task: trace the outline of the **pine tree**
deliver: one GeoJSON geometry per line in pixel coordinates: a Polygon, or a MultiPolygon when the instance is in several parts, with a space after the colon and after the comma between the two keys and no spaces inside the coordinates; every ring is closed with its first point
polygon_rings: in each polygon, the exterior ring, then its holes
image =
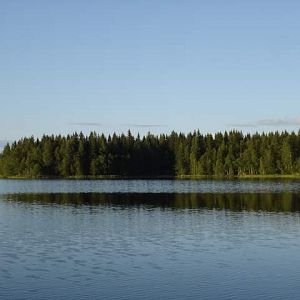
{"type": "Polygon", "coordinates": [[[292,166],[293,166],[291,150],[288,137],[287,139],[286,137],[283,142],[281,153],[281,173],[284,174],[291,174],[292,172],[292,166]]]}

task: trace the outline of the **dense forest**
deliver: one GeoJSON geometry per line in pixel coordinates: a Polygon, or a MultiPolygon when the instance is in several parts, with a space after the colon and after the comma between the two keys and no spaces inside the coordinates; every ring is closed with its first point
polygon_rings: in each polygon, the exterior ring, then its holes
{"type": "Polygon", "coordinates": [[[300,174],[300,133],[277,132],[248,135],[238,131],[203,135],[198,131],[188,134],[176,133],[156,135],[150,134],[142,137],[138,136],[134,137],[129,130],[127,134],[103,136],[93,132],[86,136],[82,133],[65,136],[43,136],[40,140],[33,137],[22,139],[11,144],[7,144],[0,155],[0,175],[5,176],[35,177],[52,176],[64,177],[75,176],[105,176],[109,175],[126,176],[166,176],[197,175],[225,177],[251,175],[300,174]]]}

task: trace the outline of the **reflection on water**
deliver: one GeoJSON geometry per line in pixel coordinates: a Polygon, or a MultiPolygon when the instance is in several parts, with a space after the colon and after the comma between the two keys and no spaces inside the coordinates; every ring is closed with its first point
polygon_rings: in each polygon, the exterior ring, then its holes
{"type": "Polygon", "coordinates": [[[212,209],[226,209],[234,211],[257,211],[280,212],[300,212],[300,193],[218,193],[123,193],[61,193],[59,194],[55,193],[49,194],[45,194],[15,194],[5,195],[5,199],[9,201],[43,203],[50,203],[70,205],[93,205],[128,206],[137,206],[169,208],[180,209],[199,209],[203,208],[212,209]]]}
{"type": "Polygon", "coordinates": [[[299,281],[300,275],[300,195],[298,182],[268,183],[264,186],[259,183],[209,182],[129,181],[118,182],[58,181],[4,181],[0,181],[0,299],[129,299],[133,300],[172,299],[299,299],[300,289],[299,281]]]}

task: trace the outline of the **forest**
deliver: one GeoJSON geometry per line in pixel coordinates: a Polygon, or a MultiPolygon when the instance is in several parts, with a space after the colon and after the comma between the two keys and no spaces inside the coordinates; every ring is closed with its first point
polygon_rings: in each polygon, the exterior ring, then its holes
{"type": "Polygon", "coordinates": [[[247,134],[237,131],[212,134],[202,134],[198,131],[186,134],[173,132],[169,134],[154,135],[150,133],[144,136],[133,136],[129,130],[127,134],[115,134],[106,136],[92,132],[87,136],[80,132],[65,136],[45,135],[41,138],[30,137],[21,139],[5,146],[0,156],[0,176],[5,177],[58,177],[113,176],[152,177],[169,176],[208,176],[223,177],[267,175],[277,175],[300,174],[300,132],[278,132],[247,134]]]}

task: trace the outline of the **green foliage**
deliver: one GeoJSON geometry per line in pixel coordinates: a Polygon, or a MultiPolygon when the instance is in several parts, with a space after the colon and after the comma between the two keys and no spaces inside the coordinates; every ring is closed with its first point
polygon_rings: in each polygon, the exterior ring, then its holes
{"type": "Polygon", "coordinates": [[[300,173],[300,132],[296,133],[279,132],[264,134],[244,135],[240,132],[235,131],[220,133],[202,135],[199,131],[187,134],[173,132],[169,135],[161,135],[157,136],[150,134],[143,137],[134,137],[129,130],[127,134],[107,136],[99,135],[92,131],[88,137],[77,133],[64,137],[60,136],[44,136],[40,139],[31,138],[25,138],[6,146],[0,156],[0,176],[20,176],[29,177],[52,176],[100,176],[105,175],[132,176],[158,176],[162,175],[169,176],[180,175],[229,177],[247,175],[284,175],[300,173]]]}

